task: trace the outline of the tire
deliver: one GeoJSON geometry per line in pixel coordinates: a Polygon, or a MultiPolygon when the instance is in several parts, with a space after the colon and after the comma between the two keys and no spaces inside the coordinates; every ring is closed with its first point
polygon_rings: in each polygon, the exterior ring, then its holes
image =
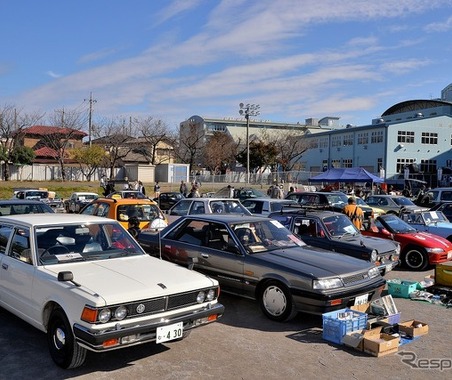
{"type": "Polygon", "coordinates": [[[260,307],[267,318],[275,321],[282,322],[292,319],[297,313],[294,307],[291,295],[286,286],[277,281],[271,281],[266,283],[262,289],[259,296],[260,307]]]}
{"type": "Polygon", "coordinates": [[[416,247],[411,247],[405,252],[404,257],[404,263],[407,268],[414,270],[420,271],[424,270],[428,267],[429,263],[428,256],[424,249],[416,247]]]}
{"type": "Polygon", "coordinates": [[[54,362],[59,366],[65,369],[75,368],[81,366],[85,362],[87,350],[86,349],[78,345],[75,339],[70,325],[65,314],[61,308],[56,308],[51,315],[47,331],[47,340],[50,354],[54,362]]]}

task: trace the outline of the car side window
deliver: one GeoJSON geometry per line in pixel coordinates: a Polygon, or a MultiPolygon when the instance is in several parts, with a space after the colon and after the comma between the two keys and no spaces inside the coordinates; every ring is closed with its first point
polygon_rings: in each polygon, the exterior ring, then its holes
{"type": "Polygon", "coordinates": [[[195,214],[205,214],[205,209],[204,204],[205,203],[196,201],[192,203],[192,206],[189,213],[190,215],[195,214]]]}
{"type": "Polygon", "coordinates": [[[7,225],[0,225],[0,252],[1,254],[5,254],[6,252],[6,248],[13,228],[7,225]]]}
{"type": "Polygon", "coordinates": [[[29,264],[32,264],[32,258],[30,244],[30,233],[28,229],[23,228],[19,228],[14,231],[14,235],[11,242],[10,250],[8,255],[14,258],[29,264]]]}

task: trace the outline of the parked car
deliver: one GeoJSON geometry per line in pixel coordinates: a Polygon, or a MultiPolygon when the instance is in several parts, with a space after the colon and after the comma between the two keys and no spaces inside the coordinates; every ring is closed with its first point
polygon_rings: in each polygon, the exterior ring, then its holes
{"type": "Polygon", "coordinates": [[[14,191],[12,199],[33,200],[40,201],[48,205],[53,208],[55,212],[64,212],[64,204],[60,198],[56,198],[56,194],[52,191],[48,191],[47,189],[43,188],[36,189],[18,189],[14,191]]]}
{"type": "Polygon", "coordinates": [[[0,261],[2,269],[0,285],[0,305],[9,311],[47,334],[50,355],[56,364],[64,368],[73,368],[84,364],[87,351],[104,352],[147,342],[160,342],[183,338],[191,329],[216,320],[224,313],[224,307],[218,301],[219,292],[218,281],[149,256],[119,223],[110,219],[78,214],[31,214],[18,216],[0,217],[0,239],[2,250],[0,261]]]}
{"type": "Polygon", "coordinates": [[[106,198],[123,199],[148,199],[148,197],[141,192],[136,190],[122,190],[120,191],[115,191],[106,196],[108,197],[106,198]]]}
{"type": "Polygon", "coordinates": [[[430,190],[425,193],[423,200],[423,204],[427,207],[432,207],[442,202],[447,201],[452,201],[452,187],[442,187],[438,188],[435,188],[430,190]]]}
{"type": "Polygon", "coordinates": [[[183,194],[179,192],[163,192],[158,196],[159,197],[154,199],[154,200],[159,206],[161,210],[167,210],[169,209],[179,201],[185,198],[183,194]]]}
{"type": "MultiPolygon", "coordinates": [[[[280,212],[272,213],[268,216],[276,220],[286,227],[307,244],[313,246],[354,257],[371,263],[377,267],[383,275],[398,265],[399,259],[400,247],[398,243],[383,239],[365,236],[358,230],[347,216],[341,213],[329,211],[289,210],[281,210],[280,212]]],[[[339,261],[342,255],[338,256],[339,261]]]]}
{"type": "Polygon", "coordinates": [[[452,201],[443,201],[439,203],[430,208],[430,211],[439,211],[443,213],[449,221],[452,221],[452,201]]]}
{"type": "Polygon", "coordinates": [[[344,255],[339,259],[339,254],[313,247],[309,247],[277,221],[266,217],[242,215],[205,214],[186,216],[169,225],[159,233],[141,233],[138,238],[140,245],[150,254],[184,266],[192,265],[197,270],[218,280],[223,291],[258,300],[263,313],[270,319],[278,321],[286,321],[299,312],[313,313],[318,314],[369,301],[380,296],[385,283],[378,270],[373,264],[344,255]]]}
{"type": "Polygon", "coordinates": [[[164,227],[168,224],[165,216],[154,201],[147,199],[138,199],[128,198],[124,199],[106,198],[98,198],[83,208],[80,212],[81,214],[101,216],[117,220],[127,229],[129,217],[136,216],[140,223],[139,227],[141,230],[150,229],[159,229],[164,227]]]}
{"type": "Polygon", "coordinates": [[[369,195],[365,201],[370,207],[377,207],[382,209],[388,214],[394,214],[398,215],[401,212],[418,212],[428,210],[428,208],[418,206],[408,198],[401,195],[369,195]]]}
{"type": "Polygon", "coordinates": [[[282,208],[290,206],[296,206],[298,205],[297,201],[285,199],[263,198],[248,198],[241,201],[242,205],[248,209],[252,214],[257,215],[262,215],[266,216],[273,212],[280,211],[282,208]]]}
{"type": "MultiPolygon", "coordinates": [[[[233,188],[234,194],[233,198],[240,199],[238,200],[243,200],[249,198],[264,198],[268,197],[269,198],[267,194],[257,189],[253,188],[250,188],[242,187],[237,189],[233,188]]],[[[217,191],[213,196],[218,198],[223,197],[229,198],[230,190],[228,187],[223,187],[223,188],[217,191]]]]}
{"type": "Polygon", "coordinates": [[[0,216],[4,216],[22,214],[27,214],[31,213],[35,214],[48,213],[55,213],[54,209],[47,204],[40,201],[35,200],[19,199],[12,199],[10,200],[0,200],[0,216]]]}
{"type": "Polygon", "coordinates": [[[302,206],[307,207],[315,207],[333,211],[341,212],[342,210],[348,202],[348,197],[345,193],[336,191],[334,192],[295,192],[289,193],[286,197],[286,199],[294,200],[301,204],[302,206]]]}
{"type": "Polygon", "coordinates": [[[188,215],[201,214],[221,213],[222,214],[238,214],[251,215],[250,211],[245,207],[241,203],[238,199],[226,198],[184,198],[166,212],[169,223],[173,222],[182,216],[188,215]]]}
{"type": "Polygon", "coordinates": [[[425,211],[423,212],[403,214],[399,217],[406,222],[414,228],[420,231],[428,232],[433,234],[438,235],[452,242],[452,224],[441,211],[425,211]]]}
{"type": "Polygon", "coordinates": [[[401,261],[404,266],[413,270],[425,270],[428,266],[452,260],[452,243],[443,237],[426,232],[420,232],[416,229],[395,215],[388,214],[378,217],[375,221],[375,228],[363,231],[364,235],[388,239],[396,241],[401,245],[401,261]]]}
{"type": "Polygon", "coordinates": [[[80,210],[89,203],[99,197],[98,193],[90,192],[73,192],[68,199],[64,201],[64,205],[66,212],[71,213],[79,213],[80,210]]]}

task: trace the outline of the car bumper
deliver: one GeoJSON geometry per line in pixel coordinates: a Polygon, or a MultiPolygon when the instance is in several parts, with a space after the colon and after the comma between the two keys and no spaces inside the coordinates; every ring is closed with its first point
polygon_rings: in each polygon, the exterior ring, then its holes
{"type": "Polygon", "coordinates": [[[322,314],[328,312],[337,310],[348,307],[353,306],[357,297],[368,294],[368,301],[371,301],[380,297],[386,283],[385,279],[382,279],[376,283],[351,291],[338,292],[330,295],[310,293],[300,292],[292,292],[294,302],[298,311],[310,314],[322,314]]]}
{"type": "Polygon", "coordinates": [[[188,313],[181,314],[165,319],[158,319],[145,324],[138,324],[123,328],[120,327],[114,330],[91,330],[79,324],[74,324],[74,334],[77,341],[80,345],[92,351],[103,352],[137,344],[155,341],[157,328],[181,322],[183,322],[183,328],[184,332],[203,325],[213,322],[222,316],[224,312],[224,305],[217,303],[208,308],[188,313]]]}
{"type": "Polygon", "coordinates": [[[387,273],[392,270],[400,264],[400,261],[399,260],[395,261],[389,261],[376,263],[381,275],[383,276],[387,273]]]}

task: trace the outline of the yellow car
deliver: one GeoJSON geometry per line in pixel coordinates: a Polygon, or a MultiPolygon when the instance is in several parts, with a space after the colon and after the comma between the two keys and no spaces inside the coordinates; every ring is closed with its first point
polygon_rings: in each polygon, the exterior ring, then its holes
{"type": "Polygon", "coordinates": [[[140,222],[140,229],[142,230],[159,229],[167,226],[167,221],[164,215],[158,206],[157,203],[149,199],[140,199],[122,198],[118,199],[112,198],[98,198],[82,209],[80,214],[85,214],[106,217],[117,220],[127,229],[129,218],[136,216],[140,222]]]}

